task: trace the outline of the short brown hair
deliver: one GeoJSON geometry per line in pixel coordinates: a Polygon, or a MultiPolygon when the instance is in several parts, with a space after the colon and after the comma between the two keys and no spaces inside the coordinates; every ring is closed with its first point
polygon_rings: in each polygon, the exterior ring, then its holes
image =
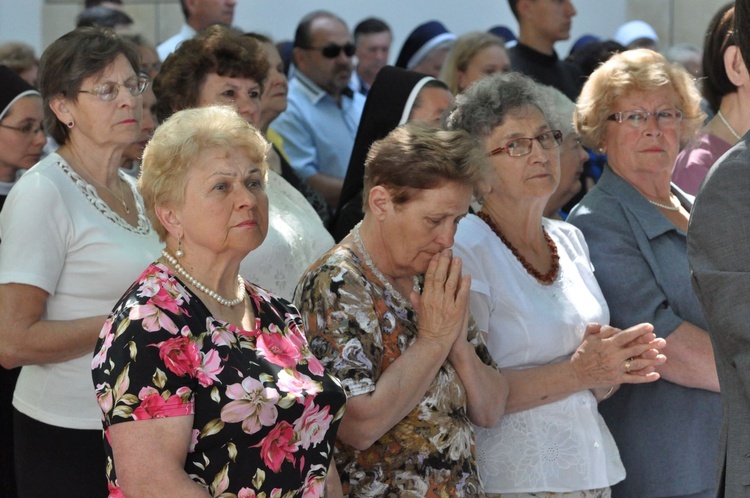
{"type": "Polygon", "coordinates": [[[673,88],[678,100],[677,106],[683,111],[684,117],[681,126],[681,145],[685,144],[696,135],[706,117],[700,107],[701,96],[691,76],[680,64],[668,62],[661,54],[648,49],[635,49],[616,54],[594,71],[585,84],[577,102],[575,117],[575,125],[586,146],[593,148],[599,148],[603,141],[608,118],[613,112],[615,104],[620,98],[633,91],[652,91],[669,86],[673,88]]]}
{"type": "Polygon", "coordinates": [[[25,43],[12,41],[0,45],[0,64],[7,66],[11,70],[18,75],[31,68],[38,65],[38,61],[35,55],[34,48],[25,43]]]}
{"type": "Polygon", "coordinates": [[[383,186],[390,192],[394,203],[398,205],[410,201],[418,191],[436,188],[447,182],[454,182],[476,188],[484,178],[489,166],[487,158],[483,153],[479,141],[463,130],[450,131],[434,128],[420,122],[410,122],[396,128],[383,139],[375,142],[369,150],[365,164],[363,199],[363,208],[367,212],[369,192],[374,186],[383,186]]]}
{"type": "Polygon", "coordinates": [[[247,154],[249,159],[260,166],[265,177],[268,168],[265,159],[269,145],[260,132],[253,127],[230,106],[209,106],[178,111],[157,128],[143,153],[142,170],[138,185],[146,207],[147,214],[162,242],[166,239],[167,231],[156,215],[155,206],[164,205],[179,207],[183,205],[188,172],[202,152],[215,148],[228,149],[242,148],[247,154]]]}
{"type": "Polygon", "coordinates": [[[61,145],[67,141],[69,130],[52,111],[49,105],[52,99],[60,96],[76,103],[83,80],[101,75],[121,54],[128,60],[136,74],[140,71],[139,57],[136,48],[131,42],[121,38],[109,29],[94,27],[81,27],[62,36],[52,43],[41,56],[39,74],[39,88],[43,98],[45,128],[55,141],[61,145]]]}
{"type": "Polygon", "coordinates": [[[201,90],[208,74],[216,73],[221,76],[250,79],[263,86],[267,77],[269,66],[262,47],[259,42],[224,26],[215,25],[208,28],[193,38],[182,42],[175,52],[168,56],[154,82],[153,89],[158,101],[157,106],[157,116],[161,122],[177,111],[197,106],[201,90]]]}

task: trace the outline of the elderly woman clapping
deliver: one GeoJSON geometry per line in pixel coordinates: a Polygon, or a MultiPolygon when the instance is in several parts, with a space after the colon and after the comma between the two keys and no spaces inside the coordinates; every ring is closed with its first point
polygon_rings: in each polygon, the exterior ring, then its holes
{"type": "Polygon", "coordinates": [[[103,412],[111,496],[142,496],[155,489],[174,496],[282,496],[322,496],[336,432],[345,401],[344,390],[309,351],[297,311],[291,304],[244,280],[238,275],[241,260],[264,241],[268,228],[268,201],[264,190],[268,142],[235,111],[227,107],[208,107],[178,112],[158,128],[144,154],[142,175],[139,182],[153,224],[166,245],[161,260],[148,266],[115,307],[102,330],[92,366],[98,401],[103,412]]]}
{"type": "Polygon", "coordinates": [[[489,428],[477,428],[477,445],[480,473],[488,494],[562,492],[564,496],[607,496],[609,487],[625,477],[615,443],[597,411],[597,401],[607,397],[622,383],[646,383],[659,379],[653,368],[666,360],[656,350],[664,347],[664,340],[655,338],[650,324],[641,324],[623,331],[608,326],[609,310],[593,273],[586,244],[579,230],[565,223],[543,218],[545,206],[558,185],[560,171],[558,151],[563,139],[561,131],[551,128],[545,109],[550,108],[535,82],[517,73],[507,73],[480,80],[458,97],[447,117],[448,128],[465,130],[483,139],[483,152],[492,158],[492,171],[481,211],[461,221],[456,236],[456,253],[464,260],[464,271],[472,277],[471,310],[494,358],[508,380],[510,390],[501,422],[489,428]]]}
{"type": "Polygon", "coordinates": [[[670,360],[658,368],[662,380],[647,386],[627,386],[600,407],[620,449],[629,477],[612,492],[616,496],[714,496],[717,442],[721,420],[721,405],[717,373],[703,312],[691,285],[687,256],[686,233],[693,199],[670,182],[672,169],[681,144],[694,137],[705,115],[700,111],[700,97],[691,76],[680,66],[672,64],[657,52],[641,49],[619,53],[597,69],[588,80],[577,104],[576,125],[587,145],[603,149],[609,161],[599,182],[572,212],[567,220],[582,230],[589,245],[597,279],[610,306],[613,326],[626,327],[645,320],[653,324],[657,336],[667,338],[665,353],[670,360]],[[679,475],[681,479],[663,479],[679,475]]]}
{"type": "Polygon", "coordinates": [[[487,161],[478,151],[476,142],[464,132],[448,132],[412,123],[401,126],[373,145],[367,157],[364,185],[364,220],[340,243],[307,271],[294,295],[309,331],[311,349],[341,380],[348,395],[347,412],[341,423],[336,461],[344,489],[351,496],[484,496],[476,469],[471,421],[480,426],[493,426],[502,413],[507,389],[505,381],[490,359],[484,342],[468,313],[469,276],[463,275],[461,261],[450,254],[457,223],[466,215],[475,185],[480,181],[487,161]]]}

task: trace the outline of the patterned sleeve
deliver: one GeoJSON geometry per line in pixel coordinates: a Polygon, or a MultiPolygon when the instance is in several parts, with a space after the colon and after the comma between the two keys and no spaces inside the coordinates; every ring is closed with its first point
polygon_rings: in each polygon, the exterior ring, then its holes
{"type": "Polygon", "coordinates": [[[303,320],[312,352],[334,375],[340,379],[348,397],[369,393],[373,391],[380,374],[383,352],[379,317],[369,289],[370,285],[361,273],[339,260],[329,261],[308,272],[299,283],[295,296],[296,302],[303,320]]]}
{"type": "Polygon", "coordinates": [[[106,321],[100,334],[92,364],[92,372],[98,402],[103,413],[105,426],[127,421],[194,414],[194,391],[202,376],[210,375],[209,365],[217,359],[202,355],[193,333],[186,323],[189,316],[189,295],[179,283],[162,279],[157,271],[151,273],[147,270],[121,300],[106,321]]]}
{"type": "Polygon", "coordinates": [[[484,336],[471,316],[469,320],[467,339],[474,347],[477,355],[483,363],[496,369],[499,371],[500,369],[492,357],[487,346],[484,336]]]}

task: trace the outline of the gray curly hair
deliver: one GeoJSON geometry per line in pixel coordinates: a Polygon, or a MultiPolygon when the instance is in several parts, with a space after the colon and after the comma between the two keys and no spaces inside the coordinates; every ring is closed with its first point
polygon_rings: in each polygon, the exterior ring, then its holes
{"type": "Polygon", "coordinates": [[[508,72],[500,74],[495,74],[474,83],[462,94],[458,95],[453,104],[444,115],[443,124],[449,130],[462,129],[477,137],[486,137],[490,135],[494,128],[503,124],[507,115],[516,110],[532,106],[538,109],[549,123],[550,119],[546,110],[551,108],[549,100],[540,89],[539,85],[530,78],[516,72],[508,72]]]}

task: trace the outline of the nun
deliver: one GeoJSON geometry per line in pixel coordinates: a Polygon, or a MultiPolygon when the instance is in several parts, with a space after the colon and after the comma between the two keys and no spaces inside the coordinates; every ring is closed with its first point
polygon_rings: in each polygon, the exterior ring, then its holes
{"type": "Polygon", "coordinates": [[[439,77],[443,64],[450,48],[456,40],[456,36],[447,29],[442,23],[432,20],[417,26],[408,36],[399,54],[395,66],[435,77],[439,77]]]}
{"type": "Polygon", "coordinates": [[[453,96],[445,83],[431,76],[390,66],[384,66],[378,74],[368,95],[358,129],[343,186],[336,218],[331,226],[331,233],[337,242],[344,238],[355,225],[363,219],[362,198],[364,175],[364,164],[370,147],[372,143],[383,138],[396,127],[409,121],[418,120],[438,126],[441,114],[452,104],[453,96]]]}

